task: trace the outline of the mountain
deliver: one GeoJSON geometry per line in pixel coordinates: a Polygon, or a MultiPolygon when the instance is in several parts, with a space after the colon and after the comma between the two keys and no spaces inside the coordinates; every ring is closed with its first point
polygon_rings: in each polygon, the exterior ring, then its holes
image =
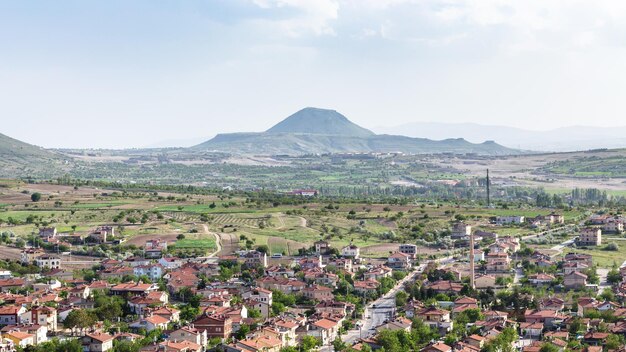
{"type": "Polygon", "coordinates": [[[45,178],[53,177],[64,174],[64,168],[65,160],[69,159],[55,152],[14,139],[3,134],[0,134],[0,177],[5,178],[13,178],[19,176],[41,175],[45,178]]]}
{"type": "Polygon", "coordinates": [[[316,108],[308,107],[296,112],[266,131],[268,133],[301,133],[321,135],[334,135],[341,136],[364,137],[374,136],[373,132],[357,125],[350,121],[343,115],[334,110],[316,108]]]}
{"type": "Polygon", "coordinates": [[[505,126],[486,125],[467,123],[416,122],[392,127],[383,127],[375,128],[375,132],[392,134],[400,132],[408,136],[434,139],[463,138],[471,142],[491,140],[508,147],[527,150],[565,152],[604,148],[626,148],[626,127],[605,128],[601,127],[572,126],[542,131],[529,130],[505,126]]]}
{"type": "Polygon", "coordinates": [[[491,141],[475,144],[462,139],[449,139],[437,141],[423,138],[414,138],[396,135],[378,135],[349,121],[345,116],[333,110],[310,108],[305,108],[288,117],[265,132],[255,133],[237,133],[219,134],[214,138],[191,148],[197,150],[226,152],[235,154],[272,155],[284,154],[293,155],[331,153],[397,152],[416,154],[431,153],[454,153],[458,154],[471,153],[486,155],[501,155],[520,154],[520,151],[504,147],[491,141]]]}
{"type": "Polygon", "coordinates": [[[0,133],[0,161],[7,161],[30,162],[34,159],[60,159],[59,155],[46,149],[23,142],[0,133]]]}

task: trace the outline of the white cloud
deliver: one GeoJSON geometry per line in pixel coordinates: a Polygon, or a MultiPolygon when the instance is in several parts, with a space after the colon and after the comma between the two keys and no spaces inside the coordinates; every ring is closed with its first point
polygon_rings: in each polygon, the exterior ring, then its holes
{"type": "Polygon", "coordinates": [[[282,19],[274,21],[281,29],[290,36],[295,37],[305,34],[311,33],[317,35],[335,35],[331,22],[338,18],[339,4],[336,0],[252,0],[256,5],[264,9],[281,8],[292,8],[298,11],[296,16],[286,19],[282,19]]]}

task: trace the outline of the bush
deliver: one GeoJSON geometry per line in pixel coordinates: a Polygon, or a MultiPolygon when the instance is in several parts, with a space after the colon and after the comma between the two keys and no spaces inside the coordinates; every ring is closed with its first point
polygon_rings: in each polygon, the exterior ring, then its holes
{"type": "Polygon", "coordinates": [[[36,192],[31,195],[31,200],[34,202],[39,202],[41,199],[41,193],[37,192],[36,192]]]}
{"type": "Polygon", "coordinates": [[[605,250],[610,251],[617,251],[619,250],[619,246],[614,242],[610,243],[605,247],[605,250]]]}

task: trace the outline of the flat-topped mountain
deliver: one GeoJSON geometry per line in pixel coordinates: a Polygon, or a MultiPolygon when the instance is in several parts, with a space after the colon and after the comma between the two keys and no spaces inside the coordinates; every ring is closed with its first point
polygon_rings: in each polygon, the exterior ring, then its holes
{"type": "Polygon", "coordinates": [[[459,154],[474,153],[484,155],[501,155],[520,154],[520,151],[504,147],[491,141],[480,143],[471,143],[463,139],[449,139],[438,141],[422,138],[415,138],[393,135],[378,135],[348,120],[345,116],[334,110],[314,108],[305,108],[289,116],[265,132],[219,134],[212,139],[193,147],[191,149],[225,152],[236,154],[271,155],[283,154],[290,155],[333,153],[399,152],[413,154],[438,153],[452,153],[459,154]]]}
{"type": "Polygon", "coordinates": [[[343,136],[363,137],[374,136],[373,132],[357,125],[350,121],[343,115],[334,110],[316,108],[308,107],[296,112],[266,131],[268,133],[298,133],[343,136]]]}

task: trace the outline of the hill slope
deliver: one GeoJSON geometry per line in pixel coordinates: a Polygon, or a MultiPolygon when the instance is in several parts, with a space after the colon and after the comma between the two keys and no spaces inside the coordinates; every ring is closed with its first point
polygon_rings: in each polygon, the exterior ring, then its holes
{"type": "Polygon", "coordinates": [[[23,142],[0,133],[0,159],[4,160],[23,161],[29,161],[33,158],[50,158],[57,159],[58,155],[43,148],[39,147],[23,142]]]}
{"type": "Polygon", "coordinates": [[[458,154],[473,153],[485,155],[504,155],[519,154],[520,151],[504,147],[493,142],[474,144],[462,139],[450,139],[435,141],[423,138],[415,138],[393,135],[378,135],[349,121],[346,117],[333,110],[306,108],[290,116],[265,132],[257,133],[241,133],[219,134],[215,138],[193,147],[194,150],[206,150],[224,152],[236,154],[275,155],[280,154],[292,155],[332,153],[400,152],[413,154],[436,153],[454,153],[458,154]]]}
{"type": "Polygon", "coordinates": [[[360,137],[365,137],[374,135],[374,133],[349,121],[345,116],[333,110],[314,108],[309,107],[296,112],[266,131],[268,133],[304,133],[309,134],[334,135],[360,137]]]}
{"type": "Polygon", "coordinates": [[[613,127],[609,128],[576,126],[572,126],[542,131],[529,130],[505,126],[485,125],[470,123],[415,122],[392,127],[383,127],[375,128],[376,132],[393,134],[398,133],[413,137],[436,139],[463,138],[472,142],[477,142],[487,140],[492,140],[509,147],[528,150],[564,152],[604,148],[626,148],[626,127],[613,127]]]}
{"type": "Polygon", "coordinates": [[[193,148],[193,149],[226,152],[236,154],[269,155],[295,155],[333,153],[400,152],[414,154],[441,153],[453,153],[457,154],[474,153],[485,155],[511,155],[520,154],[519,151],[501,146],[493,142],[486,142],[479,144],[470,143],[462,139],[451,139],[439,141],[401,136],[383,135],[375,135],[368,137],[356,137],[344,136],[286,133],[233,133],[231,134],[219,134],[214,138],[193,148]]]}

